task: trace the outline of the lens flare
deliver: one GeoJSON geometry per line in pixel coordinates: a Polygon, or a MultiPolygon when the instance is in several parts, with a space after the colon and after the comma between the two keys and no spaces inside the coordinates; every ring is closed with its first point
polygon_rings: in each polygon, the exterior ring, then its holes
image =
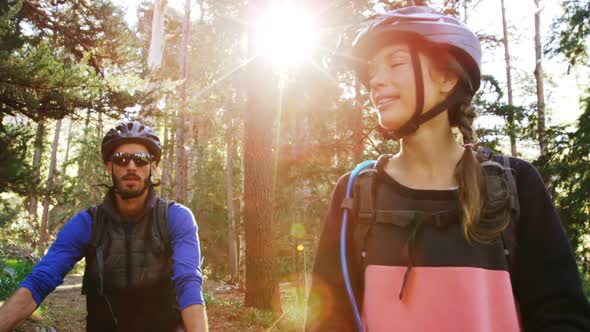
{"type": "Polygon", "coordinates": [[[273,65],[280,68],[286,68],[296,64],[310,56],[317,39],[317,31],[311,14],[305,12],[304,8],[297,7],[287,4],[273,7],[259,17],[257,21],[256,32],[256,43],[260,54],[264,55],[272,61],[273,65]]]}

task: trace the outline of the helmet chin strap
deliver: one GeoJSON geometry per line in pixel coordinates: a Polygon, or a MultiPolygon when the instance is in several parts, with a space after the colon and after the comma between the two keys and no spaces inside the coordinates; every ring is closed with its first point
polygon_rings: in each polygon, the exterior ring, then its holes
{"type": "Polygon", "coordinates": [[[414,72],[416,97],[416,108],[411,119],[397,129],[391,130],[379,126],[378,130],[382,133],[385,138],[398,140],[417,131],[420,125],[428,121],[449,108],[449,107],[458,103],[461,101],[461,94],[455,90],[444,100],[425,113],[421,113],[424,107],[424,85],[421,65],[418,53],[415,47],[410,47],[410,54],[414,72]]]}

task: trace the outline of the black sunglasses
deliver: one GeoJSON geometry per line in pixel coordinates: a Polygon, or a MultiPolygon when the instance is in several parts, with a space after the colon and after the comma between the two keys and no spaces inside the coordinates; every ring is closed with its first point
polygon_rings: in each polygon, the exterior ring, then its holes
{"type": "Polygon", "coordinates": [[[139,153],[130,154],[122,152],[118,152],[111,155],[110,161],[119,166],[124,167],[128,166],[128,165],[132,159],[137,167],[142,167],[148,165],[152,160],[152,156],[148,153],[143,152],[139,153]]]}

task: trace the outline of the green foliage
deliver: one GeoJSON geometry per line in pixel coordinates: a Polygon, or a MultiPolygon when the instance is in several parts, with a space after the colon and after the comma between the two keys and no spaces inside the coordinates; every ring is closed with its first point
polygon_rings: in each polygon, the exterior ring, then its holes
{"type": "Polygon", "coordinates": [[[19,47],[20,45],[17,37],[20,33],[20,25],[19,27],[20,19],[19,14],[23,5],[22,0],[16,1],[3,1],[0,5],[0,36],[3,36],[0,40],[0,50],[6,50],[19,47]]]}
{"type": "Polygon", "coordinates": [[[89,206],[100,203],[106,193],[107,186],[113,185],[111,179],[108,175],[100,154],[100,146],[103,138],[103,134],[98,126],[94,125],[89,125],[84,130],[84,136],[77,142],[79,149],[78,155],[71,160],[77,167],[77,174],[72,177],[68,177],[63,181],[69,185],[63,188],[64,194],[58,205],[66,204],[70,209],[62,215],[62,221],[69,216],[78,211],[87,209],[89,206]]]}
{"type": "Polygon", "coordinates": [[[203,295],[205,303],[207,306],[212,305],[222,305],[224,301],[220,301],[215,298],[212,294],[208,292],[204,292],[203,295]]]}
{"type": "Polygon", "coordinates": [[[25,205],[26,200],[13,193],[0,194],[0,238],[22,244],[31,245],[37,242],[38,238],[37,224],[25,209],[26,203],[25,205]]]}
{"type": "Polygon", "coordinates": [[[248,326],[261,326],[265,328],[271,327],[278,317],[277,318],[277,314],[271,311],[257,309],[255,308],[249,308],[244,317],[244,319],[247,323],[248,326]]]}
{"type": "Polygon", "coordinates": [[[0,257],[0,300],[5,300],[16,290],[18,286],[27,275],[33,270],[34,264],[31,263],[18,261],[14,259],[4,257],[0,257]],[[12,276],[7,274],[1,273],[5,266],[14,269],[16,275],[12,276]]]}
{"type": "Polygon", "coordinates": [[[32,135],[32,131],[30,127],[26,126],[21,126],[17,124],[8,124],[4,125],[0,122],[0,193],[7,191],[11,191],[21,193],[27,192],[31,189],[32,177],[32,170],[30,166],[26,161],[26,155],[29,150],[28,145],[32,135]]]}
{"type": "Polygon", "coordinates": [[[84,273],[86,265],[86,263],[85,259],[81,259],[81,260],[77,262],[69,273],[71,274],[75,274],[80,275],[84,273]]]}
{"type": "MultiPolygon", "coordinates": [[[[524,127],[526,120],[530,118],[530,114],[527,109],[521,106],[509,105],[503,101],[504,92],[499,81],[494,77],[490,75],[482,75],[482,84],[480,89],[473,99],[474,104],[478,107],[478,116],[484,116],[499,119],[504,123],[502,126],[497,125],[477,128],[476,132],[478,136],[478,140],[482,145],[497,151],[501,141],[505,140],[506,137],[520,137],[524,127]],[[512,116],[514,121],[510,124],[509,117],[512,116]]],[[[531,137],[535,137],[533,132],[531,137]]],[[[534,123],[529,120],[528,123],[534,123]]]]}
{"type": "Polygon", "coordinates": [[[224,300],[219,300],[212,295],[212,294],[208,292],[204,292],[203,294],[205,302],[206,305],[225,306],[241,308],[241,303],[238,301],[227,300],[223,301],[224,300]]]}
{"type": "Polygon", "coordinates": [[[590,227],[587,222],[590,218],[590,170],[590,164],[590,91],[587,91],[588,96],[583,100],[584,111],[578,121],[577,129],[572,132],[565,132],[560,128],[554,128],[548,132],[550,136],[555,138],[550,141],[550,153],[535,162],[550,186],[562,221],[571,243],[572,248],[576,254],[582,270],[585,274],[590,271],[590,247],[587,237],[590,232],[590,227]]]}
{"type": "Polygon", "coordinates": [[[37,46],[27,45],[15,53],[0,52],[0,112],[12,115],[23,114],[32,119],[37,120],[43,117],[61,118],[70,113],[78,107],[90,107],[90,102],[87,97],[87,89],[97,85],[96,76],[83,64],[75,66],[67,65],[53,56],[49,45],[44,42],[37,46]]]}
{"type": "Polygon", "coordinates": [[[551,31],[552,31],[549,47],[547,52],[554,54],[563,54],[572,65],[580,64],[588,64],[588,44],[590,36],[590,1],[562,1],[563,15],[554,20],[551,31]]]}
{"type": "Polygon", "coordinates": [[[2,198],[2,201],[0,201],[0,229],[4,228],[4,226],[14,222],[20,216],[23,211],[22,208],[22,204],[15,204],[16,202],[20,203],[21,199],[13,195],[7,194],[0,194],[2,198]]]}
{"type": "MultiPolygon", "coordinates": [[[[146,83],[137,76],[141,71],[137,49],[139,45],[135,36],[125,23],[123,12],[109,1],[90,1],[75,0],[66,2],[44,1],[33,2],[9,1],[0,3],[0,120],[0,192],[9,191],[29,196],[39,194],[38,181],[33,181],[29,157],[31,153],[27,148],[32,134],[30,122],[21,123],[24,116],[35,121],[43,121],[48,118],[59,119],[68,116],[75,118],[80,110],[97,111],[117,117],[131,106],[149,102],[150,96],[145,91],[146,83]]],[[[83,186],[90,197],[83,201],[79,201],[76,183],[79,177],[67,178],[64,173],[50,194],[58,207],[51,212],[49,231],[59,228],[80,204],[99,200],[94,196],[101,191],[83,186]]],[[[85,161],[80,163],[84,167],[78,170],[81,175],[102,174],[85,161]]],[[[42,160],[49,161],[49,157],[43,156],[42,160]]],[[[20,218],[15,224],[26,221],[20,218]]]]}

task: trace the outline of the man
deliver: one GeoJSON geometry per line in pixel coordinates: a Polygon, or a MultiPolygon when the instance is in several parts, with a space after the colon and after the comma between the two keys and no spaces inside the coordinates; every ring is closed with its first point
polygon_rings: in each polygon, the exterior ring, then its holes
{"type": "Polygon", "coordinates": [[[190,210],[181,204],[164,201],[155,195],[151,176],[156,170],[162,154],[162,146],[158,137],[152,129],[137,122],[126,122],[109,131],[103,140],[101,149],[103,160],[113,183],[102,204],[81,212],[65,224],[47,253],[15,292],[0,309],[0,332],[9,331],[33,312],[48,294],[63,282],[63,278],[83,256],[86,260],[83,288],[87,301],[87,331],[184,331],[208,331],[208,326],[201,286],[202,276],[199,262],[200,252],[196,221],[190,210]]]}

